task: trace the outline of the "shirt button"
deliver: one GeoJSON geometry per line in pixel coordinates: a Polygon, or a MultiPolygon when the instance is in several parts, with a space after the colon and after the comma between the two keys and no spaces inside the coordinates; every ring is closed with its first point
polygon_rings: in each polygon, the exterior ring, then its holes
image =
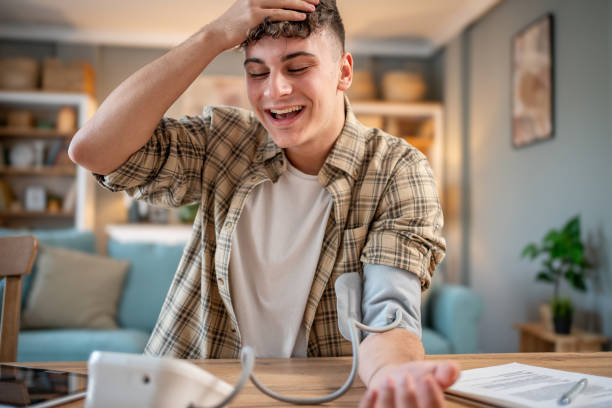
{"type": "Polygon", "coordinates": [[[224,285],[224,281],[221,277],[220,279],[219,277],[218,282],[219,287],[223,287],[224,285]]]}
{"type": "Polygon", "coordinates": [[[228,221],[225,225],[225,228],[226,230],[231,229],[232,225],[233,225],[231,221],[229,223],[228,221]]]}

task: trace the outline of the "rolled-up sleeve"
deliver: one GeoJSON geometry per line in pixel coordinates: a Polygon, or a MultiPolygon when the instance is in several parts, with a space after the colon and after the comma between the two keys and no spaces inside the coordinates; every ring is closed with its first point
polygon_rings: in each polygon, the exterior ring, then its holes
{"type": "Polygon", "coordinates": [[[201,196],[202,174],[206,152],[207,129],[210,121],[201,116],[187,116],[178,120],[164,117],[159,123],[152,136],[145,145],[131,155],[125,163],[108,175],[94,174],[96,181],[105,188],[113,192],[125,191],[135,199],[141,199],[155,205],[167,207],[178,207],[200,201],[201,196]]]}
{"type": "Polygon", "coordinates": [[[361,264],[384,265],[413,273],[420,279],[423,290],[428,288],[435,269],[444,257],[446,244],[440,233],[444,222],[433,174],[425,157],[415,161],[399,161],[378,205],[375,218],[370,225],[366,242],[360,256],[361,264]]]}

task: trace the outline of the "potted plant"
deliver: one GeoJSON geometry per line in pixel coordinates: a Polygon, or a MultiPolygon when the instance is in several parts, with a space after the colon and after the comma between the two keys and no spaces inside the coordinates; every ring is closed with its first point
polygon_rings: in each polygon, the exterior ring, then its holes
{"type": "Polygon", "coordinates": [[[563,298],[559,296],[561,282],[563,277],[575,289],[582,292],[586,291],[585,278],[586,272],[591,266],[585,256],[584,246],[580,237],[580,219],[578,215],[569,220],[561,230],[552,229],[545,235],[540,244],[530,243],[522,250],[522,258],[527,257],[532,260],[541,257],[542,269],[536,274],[536,280],[554,284],[553,298],[551,303],[555,332],[565,334],[570,332],[573,313],[573,306],[570,298],[563,298]]]}

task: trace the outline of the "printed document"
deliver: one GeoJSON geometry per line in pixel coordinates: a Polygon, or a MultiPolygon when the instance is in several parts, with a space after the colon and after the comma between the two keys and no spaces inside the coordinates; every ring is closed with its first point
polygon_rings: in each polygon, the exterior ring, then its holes
{"type": "Polygon", "coordinates": [[[561,408],[558,402],[561,396],[569,390],[582,378],[586,378],[588,382],[587,386],[578,394],[574,398],[567,408],[612,408],[612,378],[544,368],[516,363],[461,371],[461,376],[457,382],[445,392],[451,396],[459,397],[476,403],[481,402],[495,406],[504,407],[539,408],[561,408]]]}

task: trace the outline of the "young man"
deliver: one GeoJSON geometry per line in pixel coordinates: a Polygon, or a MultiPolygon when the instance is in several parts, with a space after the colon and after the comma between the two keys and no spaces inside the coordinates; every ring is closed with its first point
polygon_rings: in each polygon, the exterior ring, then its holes
{"type": "Polygon", "coordinates": [[[132,195],[158,205],[179,206],[195,202],[201,203],[191,239],[186,248],[153,333],[146,348],[146,353],[184,358],[237,358],[241,345],[252,344],[259,356],[330,356],[350,354],[350,344],[339,332],[334,282],[346,272],[360,272],[363,277],[362,321],[371,325],[386,325],[397,307],[403,312],[402,328],[366,337],[360,346],[360,376],[369,389],[362,406],[443,406],[442,390],[454,382],[459,371],[454,364],[422,363],[424,353],[420,338],[420,290],[429,286],[431,276],[443,256],[445,243],[439,235],[443,220],[431,171],[423,155],[399,139],[357,123],[343,92],[351,85],[353,63],[351,55],[344,51],[344,30],[334,0],[237,0],[227,12],[177,47],[131,76],[109,95],[92,119],[78,132],[70,146],[71,159],[94,172],[99,183],[113,191],[125,190],[132,195]],[[228,107],[208,107],[202,116],[173,120],[161,116],[217,54],[240,44],[244,46],[248,96],[255,113],[228,107]]]}

